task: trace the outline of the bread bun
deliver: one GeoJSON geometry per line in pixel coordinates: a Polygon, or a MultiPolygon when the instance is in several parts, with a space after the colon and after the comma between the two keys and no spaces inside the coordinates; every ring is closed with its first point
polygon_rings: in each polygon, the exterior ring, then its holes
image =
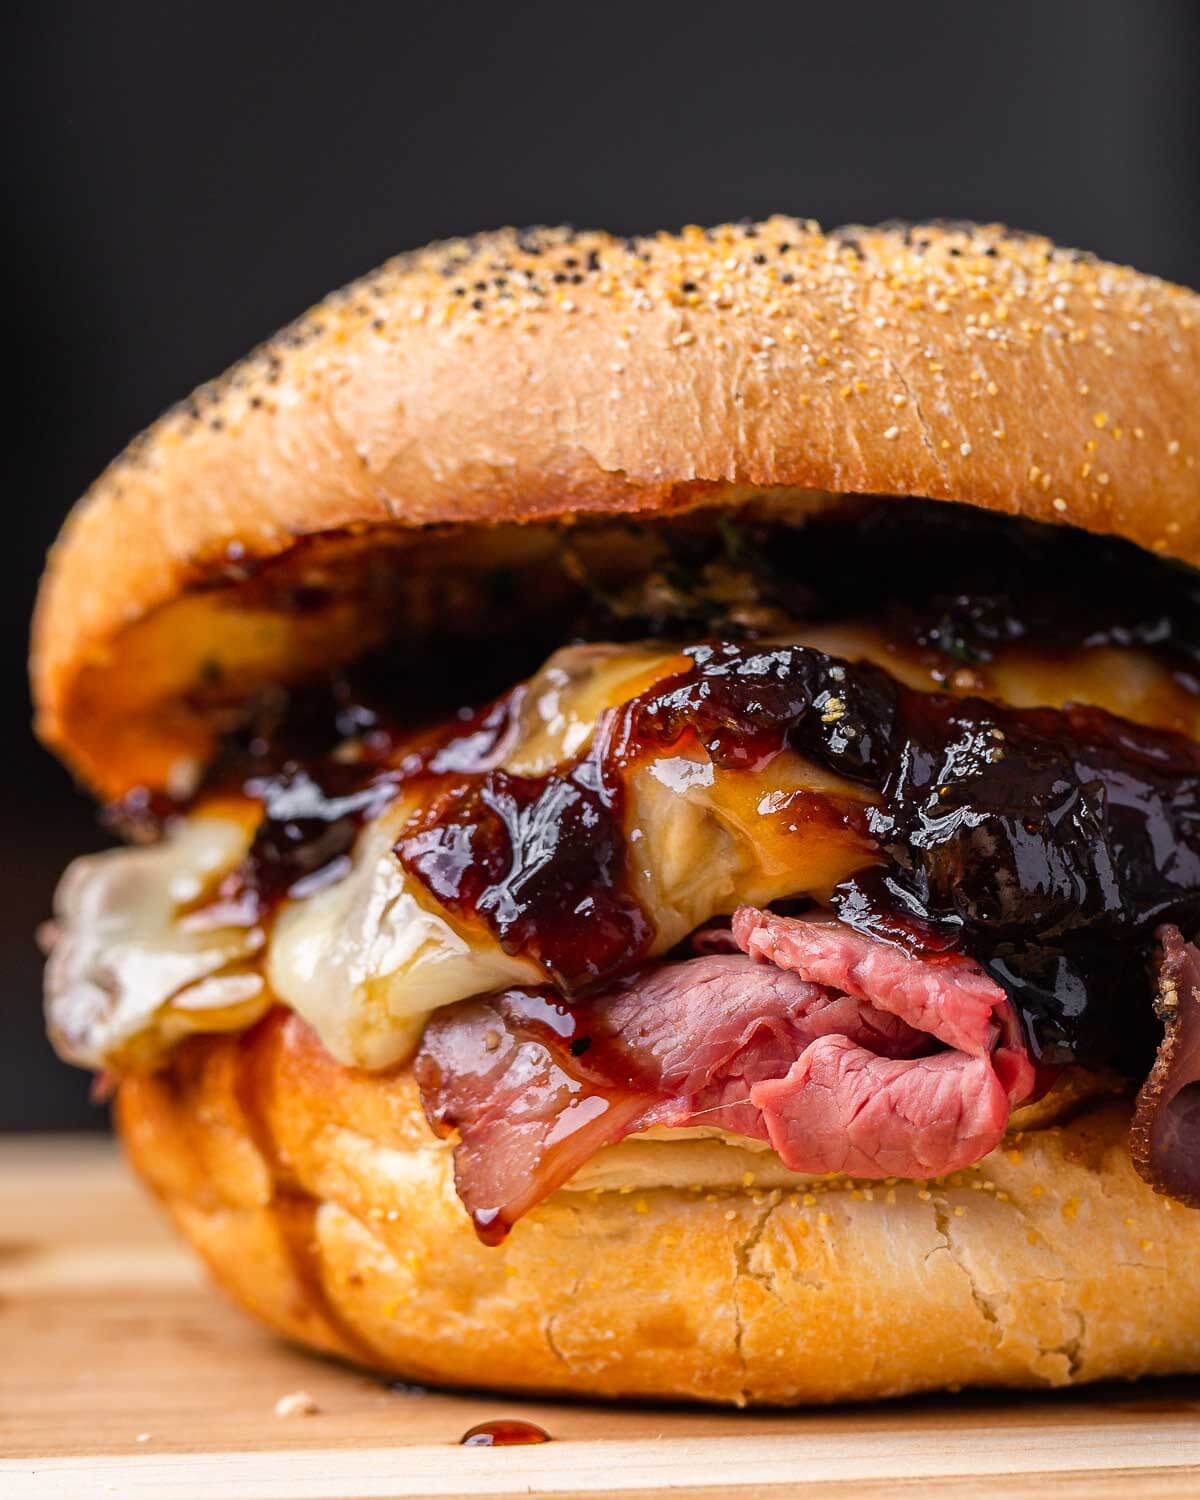
{"type": "Polygon", "coordinates": [[[519,1223],[499,1250],[479,1245],[453,1191],[450,1149],[430,1135],[409,1073],[359,1073],[332,1062],[299,1021],[276,1015],[243,1037],[188,1041],[165,1073],[122,1083],[116,1114],[131,1158],[229,1293],[272,1328],[304,1344],[414,1381],[555,1393],[768,1403],[825,1402],[971,1384],[1042,1386],[1195,1369],[1200,1339],[1200,1242],[1191,1213],[1155,1196],[1132,1171],[1126,1103],[1093,1105],[1067,1123],[1017,1134],[975,1168],[938,1183],[745,1185],[707,1167],[720,1145],[688,1141],[667,1148],[669,1162],[639,1172],[628,1164],[638,1144],[624,1143],[624,1166],[561,1190],[519,1223]]]}
{"type": "Polygon", "coordinates": [[[332,297],[140,436],[81,500],[52,553],[35,620],[33,676],[39,734],[103,794],[166,781],[177,762],[206,755],[219,716],[260,687],[353,655],[392,629],[420,633],[403,601],[430,579],[537,550],[533,524],[633,514],[646,518],[771,493],[778,504],[802,511],[816,492],[931,497],[1122,536],[1165,555],[1200,565],[1200,299],[1194,293],[997,226],[888,227],[823,233],[812,223],[781,219],[630,240],[558,230],[510,231],[440,244],[398,259],[332,297]],[[381,573],[391,581],[384,604],[372,609],[381,573]],[[314,578],[326,597],[313,608],[314,578]]]}

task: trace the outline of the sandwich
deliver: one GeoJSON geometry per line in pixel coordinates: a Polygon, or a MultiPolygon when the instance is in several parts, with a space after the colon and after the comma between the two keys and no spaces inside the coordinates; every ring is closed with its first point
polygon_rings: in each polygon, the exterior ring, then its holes
{"type": "Polygon", "coordinates": [[[823,233],[814,222],[776,219],[632,239],[554,229],[497,232],[404,254],[321,304],[138,437],[75,507],[51,553],[36,609],[31,667],[39,735],[98,797],[123,846],[71,864],[44,932],[48,1032],[63,1058],[95,1071],[133,1165],[230,1295],[286,1338],[408,1381],[578,1395],[803,1404],[981,1384],[1027,1387],[1200,1370],[1200,786],[1200,296],[1002,226],[896,224],[823,233]]]}

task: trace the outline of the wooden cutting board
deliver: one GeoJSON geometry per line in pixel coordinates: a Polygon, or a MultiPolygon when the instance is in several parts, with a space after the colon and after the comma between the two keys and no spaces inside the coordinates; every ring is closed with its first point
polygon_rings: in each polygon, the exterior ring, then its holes
{"type": "Polygon", "coordinates": [[[646,1497],[674,1493],[778,1500],[791,1489],[808,1496],[1091,1496],[1153,1497],[1200,1495],[1200,1382],[1172,1382],[1025,1398],[962,1396],[811,1413],[761,1413],[549,1403],[387,1388],[377,1380],[284,1347],[225,1304],[126,1175],[110,1142],[101,1139],[46,1138],[0,1140],[0,1496],[159,1500],[365,1500],[369,1497],[564,1495],[646,1497]],[[540,1447],[462,1448],[457,1439],[474,1423],[502,1416],[525,1417],[548,1430],[554,1440],[540,1447]],[[275,1416],[279,1397],[307,1391],[319,1409],[310,1415],[275,1416]]]}

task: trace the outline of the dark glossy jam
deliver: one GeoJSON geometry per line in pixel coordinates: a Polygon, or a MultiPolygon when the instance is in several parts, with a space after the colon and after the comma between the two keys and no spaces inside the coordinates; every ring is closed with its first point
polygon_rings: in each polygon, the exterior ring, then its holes
{"type": "Polygon", "coordinates": [[[916,946],[943,946],[957,933],[957,945],[982,961],[1016,1001],[1036,1061],[1130,1061],[1121,1020],[1130,996],[1145,993],[1146,950],[1157,924],[1173,919],[1190,931],[1200,919],[1200,748],[1182,735],[1139,727],[1094,708],[1013,711],[982,702],[900,691],[893,744],[880,783],[880,805],[866,819],[888,863],[854,878],[834,895],[843,920],[881,937],[891,937],[898,921],[916,946]]]}
{"type": "Polygon", "coordinates": [[[418,829],[399,840],[394,851],[408,872],[422,881],[449,911],[483,920],[506,952],[531,957],[568,994],[620,972],[649,948],[655,928],[632,893],[625,889],[626,849],[621,814],[621,783],[601,756],[589,756],[547,777],[519,777],[497,769],[461,783],[435,802],[418,829]]]}
{"type": "MultiPolygon", "coordinates": [[[[465,711],[436,732],[421,734],[394,729],[375,710],[347,701],[344,684],[338,683],[329,695],[310,694],[301,700],[301,732],[298,737],[289,719],[231,742],[207,779],[206,788],[240,793],[260,803],[264,812],[246,859],[222,883],[216,898],[225,920],[250,926],[268,919],[281,901],[306,897],[349,871],[349,857],[361,827],[391,804],[408,781],[465,773],[478,774],[496,756],[520,702],[520,687],[477,712],[465,711]]],[[[145,811],[140,797],[110,813],[111,821],[137,833],[145,811]]]]}

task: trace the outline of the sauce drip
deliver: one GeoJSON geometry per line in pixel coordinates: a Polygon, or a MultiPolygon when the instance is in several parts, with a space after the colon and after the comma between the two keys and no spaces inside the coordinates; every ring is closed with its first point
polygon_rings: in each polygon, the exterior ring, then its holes
{"type": "Polygon", "coordinates": [[[551,1440],[549,1433],[538,1425],[524,1420],[508,1418],[480,1423],[468,1429],[459,1440],[460,1445],[476,1447],[498,1447],[546,1443],[551,1440]]]}

